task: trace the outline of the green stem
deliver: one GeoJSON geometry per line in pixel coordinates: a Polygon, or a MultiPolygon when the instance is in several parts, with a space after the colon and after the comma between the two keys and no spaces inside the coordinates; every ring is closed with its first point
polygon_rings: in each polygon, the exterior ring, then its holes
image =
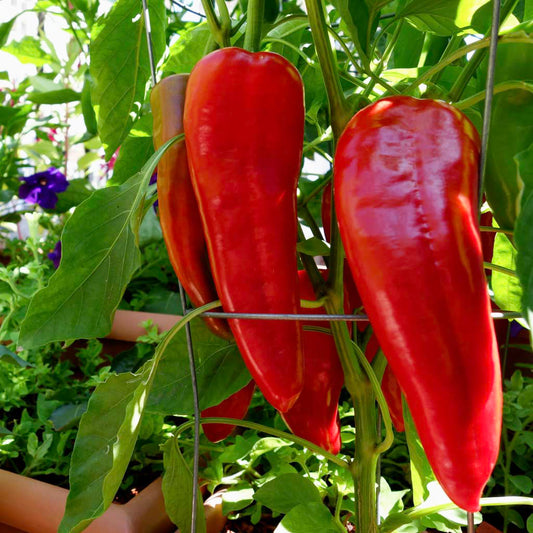
{"type": "MultiPolygon", "coordinates": [[[[454,102],[459,99],[471,78],[481,63],[485,56],[486,52],[486,47],[477,50],[473,55],[466,66],[462,71],[449,92],[449,101],[454,102]]],[[[507,18],[514,8],[518,0],[509,0],[502,6],[500,20],[503,21],[507,18]]],[[[484,40],[488,39],[490,44],[490,38],[487,36],[490,35],[490,29],[484,40]]]]}
{"type": "MultiPolygon", "coordinates": [[[[350,469],[350,464],[341,458],[302,438],[292,434],[253,422],[244,420],[222,417],[202,417],[200,420],[201,423],[212,423],[233,425],[250,429],[260,432],[266,433],[273,436],[287,440],[306,448],[322,456],[341,467],[346,469],[350,469]]],[[[182,432],[189,428],[194,426],[194,421],[192,420],[182,424],[177,428],[175,436],[179,436],[182,432]]]]}
{"type": "Polygon", "coordinates": [[[305,0],[313,39],[322,71],[328,97],[333,133],[335,138],[339,137],[350,117],[350,112],[345,98],[343,93],[337,68],[337,65],[329,39],[323,4],[321,0],[305,0]]]}
{"type": "Polygon", "coordinates": [[[484,268],[505,274],[515,278],[519,278],[516,272],[512,270],[499,265],[494,264],[489,262],[483,262],[483,264],[484,268]]]}
{"type": "Polygon", "coordinates": [[[307,204],[305,204],[300,206],[299,211],[303,219],[307,224],[311,230],[313,234],[313,236],[321,240],[323,239],[320,229],[314,218],[311,213],[307,204]]]}
{"type": "MultiPolygon", "coordinates": [[[[457,60],[463,57],[473,51],[484,49],[490,46],[490,38],[485,38],[473,43],[462,47],[437,64],[431,67],[411,83],[403,92],[405,94],[409,94],[419,85],[425,82],[433,76],[457,60]]],[[[514,36],[510,35],[508,36],[502,36],[499,38],[499,42],[506,43],[520,43],[533,44],[533,39],[526,35],[522,35],[514,36]]],[[[453,101],[451,96],[449,101],[453,101]]]]}
{"type": "Polygon", "coordinates": [[[231,18],[225,0],[216,0],[220,18],[220,25],[222,46],[225,47],[231,46],[230,38],[232,30],[231,18]]]}
{"type": "Polygon", "coordinates": [[[513,236],[514,232],[515,231],[511,230],[502,228],[500,228],[489,226],[480,226],[480,231],[483,232],[489,232],[502,233],[513,236]]]}
{"type": "Polygon", "coordinates": [[[264,0],[248,0],[247,17],[247,23],[244,44],[244,48],[255,53],[260,49],[262,24],[264,13],[264,0]]]}
{"type": "MultiPolygon", "coordinates": [[[[533,92],[533,84],[522,81],[509,81],[497,84],[494,86],[493,93],[496,94],[510,90],[523,90],[533,92]]],[[[481,91],[465,99],[455,103],[454,106],[459,109],[465,109],[471,107],[476,104],[485,99],[485,91],[481,91]]]]}
{"type": "MultiPolygon", "coordinates": [[[[380,533],[393,533],[402,526],[410,523],[418,519],[446,510],[458,509],[455,504],[449,502],[444,504],[429,506],[422,504],[419,506],[411,508],[399,513],[394,513],[384,521],[380,528],[380,533]]],[[[525,497],[493,497],[489,498],[481,498],[480,502],[482,506],[523,505],[533,506],[533,498],[525,497]]]]}

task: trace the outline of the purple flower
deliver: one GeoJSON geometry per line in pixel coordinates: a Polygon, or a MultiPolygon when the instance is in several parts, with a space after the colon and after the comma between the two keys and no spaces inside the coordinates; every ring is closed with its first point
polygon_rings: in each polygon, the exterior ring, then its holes
{"type": "Polygon", "coordinates": [[[49,259],[53,262],[54,268],[57,269],[60,263],[61,257],[62,248],[61,247],[61,241],[58,241],[55,246],[52,252],[51,252],[47,254],[49,259]]]}
{"type": "Polygon", "coordinates": [[[52,167],[45,171],[34,174],[28,177],[19,178],[24,182],[20,185],[18,193],[19,198],[23,199],[27,202],[37,204],[46,209],[53,209],[56,205],[58,199],[57,194],[66,190],[69,184],[64,174],[56,168],[52,167]]]}
{"type": "MultiPolygon", "coordinates": [[[[152,175],[149,182],[149,185],[152,185],[157,183],[157,175],[158,177],[157,170],[152,174],[152,175]]],[[[153,205],[153,208],[156,213],[157,213],[158,204],[158,200],[156,200],[153,205]]]]}

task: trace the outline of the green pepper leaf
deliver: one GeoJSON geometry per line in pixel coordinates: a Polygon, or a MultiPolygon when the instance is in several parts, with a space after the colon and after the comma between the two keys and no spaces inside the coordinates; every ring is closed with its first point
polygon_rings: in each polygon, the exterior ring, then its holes
{"type": "Polygon", "coordinates": [[[276,529],[274,533],[314,533],[319,531],[323,533],[335,533],[344,532],[345,529],[340,522],[336,521],[326,506],[322,503],[308,502],[296,506],[286,515],[276,529]]]}
{"type": "Polygon", "coordinates": [[[405,18],[414,26],[421,31],[425,32],[429,32],[444,36],[451,35],[469,27],[477,10],[483,6],[489,0],[413,0],[397,13],[397,18],[405,18]]]}
{"type": "Polygon", "coordinates": [[[255,492],[254,499],[274,511],[287,514],[297,505],[315,502],[321,504],[321,497],[319,492],[312,481],[296,473],[288,473],[275,478],[264,485],[255,492]]]}
{"type": "Polygon", "coordinates": [[[515,240],[518,252],[516,267],[523,291],[522,302],[523,314],[531,328],[533,324],[533,247],[531,243],[533,242],[533,144],[529,149],[517,155],[515,159],[518,165],[519,173],[520,178],[524,186],[522,196],[521,209],[516,223],[515,236],[515,240]]]}
{"type": "MultiPolygon", "coordinates": [[[[522,289],[518,278],[505,273],[492,270],[491,283],[494,294],[494,300],[499,307],[504,310],[520,312],[521,310],[522,289]]],[[[495,237],[493,257],[492,262],[496,265],[503,267],[512,271],[516,271],[517,251],[509,239],[505,234],[498,232],[495,237]]]]}
{"type": "MultiPolygon", "coordinates": [[[[98,129],[108,159],[113,154],[126,137],[133,123],[132,115],[136,115],[144,101],[146,85],[150,75],[150,71],[145,32],[144,19],[141,14],[142,3],[136,0],[117,0],[108,14],[98,19],[93,28],[90,49],[91,60],[90,71],[95,84],[92,93],[92,101],[97,112],[98,122],[98,129]]],[[[152,44],[156,63],[162,57],[166,44],[165,32],[167,19],[164,3],[159,0],[150,0],[148,4],[150,13],[152,44]]]]}
{"type": "MultiPolygon", "coordinates": [[[[202,321],[198,319],[191,322],[191,332],[196,363],[196,370],[201,410],[217,405],[232,394],[243,388],[251,379],[249,373],[235,344],[220,338],[211,333],[202,321]]],[[[174,337],[162,354],[148,406],[150,412],[165,415],[174,414],[189,415],[194,412],[192,388],[185,331],[180,331],[174,337]]]]}
{"type": "MultiPolygon", "coordinates": [[[[181,452],[176,438],[171,438],[162,447],[163,451],[164,467],[165,472],[163,476],[162,489],[165,501],[165,508],[172,522],[180,528],[180,531],[191,531],[192,490],[193,482],[191,471],[181,452]]],[[[197,505],[197,520],[195,532],[199,533],[204,533],[206,529],[203,504],[200,491],[198,492],[197,505]]]]}

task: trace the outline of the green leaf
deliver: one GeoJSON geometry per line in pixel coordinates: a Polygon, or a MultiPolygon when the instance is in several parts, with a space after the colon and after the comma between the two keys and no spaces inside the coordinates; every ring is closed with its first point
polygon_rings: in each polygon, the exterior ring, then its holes
{"type": "Polygon", "coordinates": [[[36,293],[30,302],[27,314],[21,326],[19,341],[23,346],[30,347],[40,346],[48,342],[105,336],[110,330],[113,314],[133,273],[140,264],[139,250],[136,243],[142,212],[143,200],[151,176],[161,155],[172,141],[168,142],[147,162],[143,170],[119,187],[111,187],[99,190],[77,207],[74,213],[65,226],[61,240],[63,256],[59,267],[50,279],[48,286],[36,293]]]}
{"type": "Polygon", "coordinates": [[[517,155],[515,159],[518,166],[519,176],[523,184],[522,200],[519,215],[517,219],[515,230],[515,240],[518,252],[516,267],[523,293],[521,305],[524,315],[531,328],[533,324],[533,230],[532,224],[533,218],[533,144],[529,149],[517,155]]]}
{"type": "Polygon", "coordinates": [[[70,470],[70,490],[67,500],[65,514],[59,528],[58,533],[75,533],[83,530],[109,507],[119,487],[131,457],[139,431],[141,418],[149,390],[151,365],[146,365],[142,372],[136,375],[128,373],[112,376],[104,383],[98,385],[89,401],[87,410],[81,420],[72,456],[70,470]]]}
{"type": "Polygon", "coordinates": [[[318,532],[325,533],[334,533],[345,532],[345,529],[334,518],[327,507],[321,503],[309,502],[294,507],[283,519],[275,530],[275,533],[314,533],[318,532]]]}
{"type": "MultiPolygon", "coordinates": [[[[215,336],[205,325],[201,319],[191,321],[191,333],[193,342],[201,410],[216,405],[242,388],[250,381],[250,375],[235,344],[215,336]]],[[[192,391],[185,331],[180,331],[170,342],[163,353],[157,371],[148,407],[149,412],[165,415],[170,414],[188,415],[194,412],[192,391]]]]}
{"type": "Polygon", "coordinates": [[[141,169],[144,164],[154,152],[152,133],[152,124],[153,118],[151,114],[145,115],[135,122],[130,132],[120,148],[113,170],[113,175],[111,180],[111,184],[122,184],[133,175],[141,169]]]}
{"type": "Polygon", "coordinates": [[[179,40],[170,47],[169,56],[163,68],[163,78],[173,74],[179,74],[190,73],[195,64],[202,58],[205,52],[206,46],[211,35],[207,24],[203,23],[195,26],[181,33],[179,40]]]}
{"type": "Polygon", "coordinates": [[[66,191],[58,194],[58,201],[54,210],[57,212],[65,212],[81,203],[89,198],[93,192],[87,179],[80,179],[69,180],[69,186],[66,191]]]}
{"type": "Polygon", "coordinates": [[[9,35],[12,29],[18,15],[8,21],[1,24],[0,25],[0,48],[3,48],[6,44],[9,37],[9,35]]]}
{"type": "Polygon", "coordinates": [[[530,494],[533,489],[533,480],[529,477],[525,475],[512,475],[508,477],[512,483],[518,490],[524,494],[530,494]]]}
{"type": "Polygon", "coordinates": [[[284,474],[268,482],[256,491],[254,497],[260,503],[276,512],[286,514],[297,505],[315,502],[321,504],[321,497],[319,492],[312,481],[297,474],[290,473],[284,474]]]}
{"type": "Polygon", "coordinates": [[[15,56],[21,63],[30,63],[38,67],[48,65],[53,62],[52,57],[41,48],[41,41],[35,37],[25,36],[23,39],[17,42],[13,42],[8,45],[3,47],[3,51],[7,52],[15,56]]]}
{"type": "Polygon", "coordinates": [[[19,357],[18,355],[2,345],[0,345],[0,362],[11,364],[19,366],[23,368],[31,367],[35,366],[30,363],[19,357]]]}
{"type": "Polygon", "coordinates": [[[353,41],[357,44],[356,49],[361,50],[366,54],[368,53],[368,48],[373,32],[369,31],[371,27],[370,22],[370,12],[366,1],[355,2],[352,0],[336,0],[336,4],[342,21],[346,26],[347,30],[353,41]]]}
{"type": "Polygon", "coordinates": [[[405,430],[410,459],[411,481],[413,493],[413,501],[415,506],[421,504],[429,495],[428,485],[432,482],[436,480],[421,443],[412,417],[404,397],[402,397],[403,407],[403,413],[405,424],[405,430]]]}
{"type": "Polygon", "coordinates": [[[53,425],[55,431],[62,431],[71,428],[77,425],[82,416],[87,411],[87,406],[86,402],[81,404],[70,404],[64,405],[54,410],[49,419],[53,425]]]}
{"type": "MultiPolygon", "coordinates": [[[[138,114],[140,107],[144,101],[146,85],[150,75],[150,71],[144,24],[144,19],[141,15],[142,3],[136,0],[117,0],[108,14],[97,21],[93,29],[90,49],[91,61],[90,72],[95,84],[92,93],[92,101],[98,117],[98,130],[108,159],[113,154],[126,137],[133,123],[132,115],[138,114]]],[[[156,64],[165,50],[166,11],[163,0],[150,0],[148,4],[150,13],[154,57],[156,64]]]]}
{"type": "Polygon", "coordinates": [[[405,18],[414,26],[421,31],[425,32],[429,32],[444,36],[451,35],[471,26],[472,19],[478,9],[482,7],[489,0],[414,0],[406,4],[404,8],[399,11],[397,18],[405,18]]]}
{"type": "Polygon", "coordinates": [[[304,254],[311,256],[329,256],[330,250],[328,245],[323,241],[315,237],[310,238],[297,244],[297,251],[304,254]]]}
{"type": "Polygon", "coordinates": [[[533,533],[533,514],[532,514],[528,517],[526,525],[528,533],[533,533]]]}
{"type": "Polygon", "coordinates": [[[81,96],[81,105],[84,121],[88,132],[94,135],[97,133],[97,118],[92,103],[92,98],[91,94],[93,83],[89,73],[86,71],[81,96]]]}
{"type": "Polygon", "coordinates": [[[223,502],[223,514],[227,515],[232,512],[242,510],[253,502],[254,498],[254,489],[247,483],[243,483],[230,488],[222,494],[223,502]]]}
{"type": "MultiPolygon", "coordinates": [[[[521,302],[522,296],[522,291],[519,279],[513,276],[493,270],[491,277],[491,283],[495,301],[498,306],[502,309],[512,311],[521,312],[522,308],[521,302]]],[[[498,232],[495,238],[492,262],[495,264],[506,268],[515,271],[517,267],[517,252],[507,236],[504,233],[498,232]]]]}
{"type": "MultiPolygon", "coordinates": [[[[179,448],[178,442],[176,438],[171,438],[163,446],[164,472],[162,484],[162,489],[165,501],[165,509],[173,523],[177,525],[181,531],[191,531],[192,491],[193,481],[191,472],[179,448]]],[[[198,490],[197,507],[197,519],[195,532],[202,533],[206,532],[206,527],[203,504],[200,492],[198,490]]]]}
{"type": "Polygon", "coordinates": [[[47,92],[33,92],[28,94],[28,100],[38,104],[58,104],[79,101],[82,94],[66,87],[65,89],[61,89],[47,92]]]}

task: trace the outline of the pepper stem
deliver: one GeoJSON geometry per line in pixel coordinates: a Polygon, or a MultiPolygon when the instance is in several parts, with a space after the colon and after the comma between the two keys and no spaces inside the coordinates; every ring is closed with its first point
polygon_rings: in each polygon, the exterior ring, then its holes
{"type": "Polygon", "coordinates": [[[247,14],[247,24],[244,43],[244,48],[250,51],[255,52],[259,51],[260,49],[262,30],[262,24],[264,13],[264,0],[249,0],[247,14]]]}

